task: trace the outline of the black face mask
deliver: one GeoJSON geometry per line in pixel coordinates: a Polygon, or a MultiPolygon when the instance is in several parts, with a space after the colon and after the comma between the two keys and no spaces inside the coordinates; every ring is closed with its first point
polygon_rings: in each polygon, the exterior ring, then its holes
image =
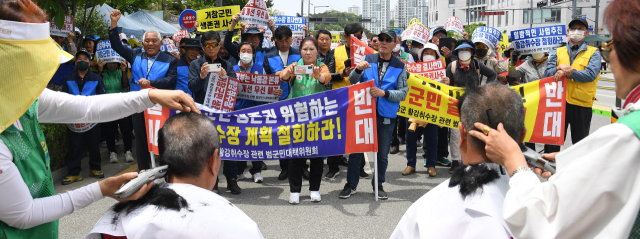
{"type": "Polygon", "coordinates": [[[488,49],[476,49],[476,56],[479,56],[477,57],[482,58],[486,56],[488,52],[488,49]]]}

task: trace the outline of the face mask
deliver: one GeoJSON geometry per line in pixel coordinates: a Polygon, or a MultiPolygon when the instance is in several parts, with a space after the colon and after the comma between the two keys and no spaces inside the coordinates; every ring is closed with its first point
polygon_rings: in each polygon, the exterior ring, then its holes
{"type": "Polygon", "coordinates": [[[430,55],[426,55],[424,56],[423,57],[423,62],[432,61],[436,59],[434,56],[430,55]]]}
{"type": "Polygon", "coordinates": [[[398,44],[393,48],[393,52],[397,52],[400,51],[401,47],[400,49],[400,44],[398,44]]]}
{"type": "Polygon", "coordinates": [[[413,54],[417,55],[419,53],[419,49],[417,48],[412,48],[412,50],[411,50],[413,54]]]}
{"type": "Polygon", "coordinates": [[[488,49],[476,49],[476,56],[479,56],[477,57],[482,58],[486,56],[488,52],[488,49]]]}
{"type": "Polygon", "coordinates": [[[463,61],[465,61],[469,60],[471,56],[471,52],[467,51],[460,51],[458,54],[458,58],[463,61]]]}
{"type": "Polygon", "coordinates": [[[77,61],[77,66],[78,70],[83,71],[88,70],[89,66],[89,63],[85,61],[79,61],[78,63],[77,61]]]}
{"type": "Polygon", "coordinates": [[[575,42],[579,42],[583,40],[584,39],[584,35],[585,31],[581,30],[574,30],[569,32],[569,36],[571,40],[571,41],[575,42]]]}
{"type": "Polygon", "coordinates": [[[242,62],[242,63],[246,64],[250,64],[252,61],[252,59],[253,55],[249,53],[242,53],[240,54],[240,58],[242,62]]]}
{"type": "Polygon", "coordinates": [[[533,59],[538,60],[542,59],[543,58],[545,54],[543,53],[533,53],[532,55],[533,59]]]}

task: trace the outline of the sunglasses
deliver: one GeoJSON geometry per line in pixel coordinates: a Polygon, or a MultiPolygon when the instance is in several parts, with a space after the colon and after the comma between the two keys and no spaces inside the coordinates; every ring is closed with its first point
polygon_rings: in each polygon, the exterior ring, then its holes
{"type": "Polygon", "coordinates": [[[218,46],[220,44],[217,42],[215,43],[204,43],[204,46],[207,48],[214,48],[218,46]]]}
{"type": "Polygon", "coordinates": [[[613,49],[613,41],[611,40],[608,41],[599,46],[600,53],[602,58],[608,63],[609,63],[610,59],[609,57],[611,52],[613,49]]]}
{"type": "Polygon", "coordinates": [[[374,40],[371,42],[377,43],[378,41],[379,40],[374,40]]]}
{"type": "Polygon", "coordinates": [[[395,41],[395,39],[391,38],[379,37],[379,41],[382,42],[384,42],[391,43],[395,41]]]}

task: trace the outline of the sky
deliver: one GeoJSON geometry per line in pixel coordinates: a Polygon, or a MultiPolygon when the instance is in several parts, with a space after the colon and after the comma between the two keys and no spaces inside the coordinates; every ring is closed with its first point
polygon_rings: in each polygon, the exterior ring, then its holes
{"type": "MultiPolygon", "coordinates": [[[[304,0],[304,11],[306,14],[308,7],[308,1],[311,1],[311,8],[310,10],[312,14],[314,11],[314,5],[321,6],[331,6],[328,8],[317,8],[315,13],[320,13],[324,11],[333,9],[334,10],[347,12],[349,7],[353,5],[360,7],[360,12],[362,12],[362,0],[304,0]]],[[[280,10],[286,15],[294,16],[300,12],[301,6],[301,0],[274,0],[274,5],[272,9],[280,10]]],[[[390,0],[391,8],[392,8],[397,4],[397,0],[390,0]]]]}

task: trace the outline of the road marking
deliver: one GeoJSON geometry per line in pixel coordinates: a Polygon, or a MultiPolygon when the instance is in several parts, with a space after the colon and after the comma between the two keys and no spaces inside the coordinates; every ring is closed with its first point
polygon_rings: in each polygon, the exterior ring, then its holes
{"type": "Polygon", "coordinates": [[[138,164],[135,164],[121,172],[116,175],[117,176],[127,173],[132,172],[136,172],[138,169],[138,164]]]}

